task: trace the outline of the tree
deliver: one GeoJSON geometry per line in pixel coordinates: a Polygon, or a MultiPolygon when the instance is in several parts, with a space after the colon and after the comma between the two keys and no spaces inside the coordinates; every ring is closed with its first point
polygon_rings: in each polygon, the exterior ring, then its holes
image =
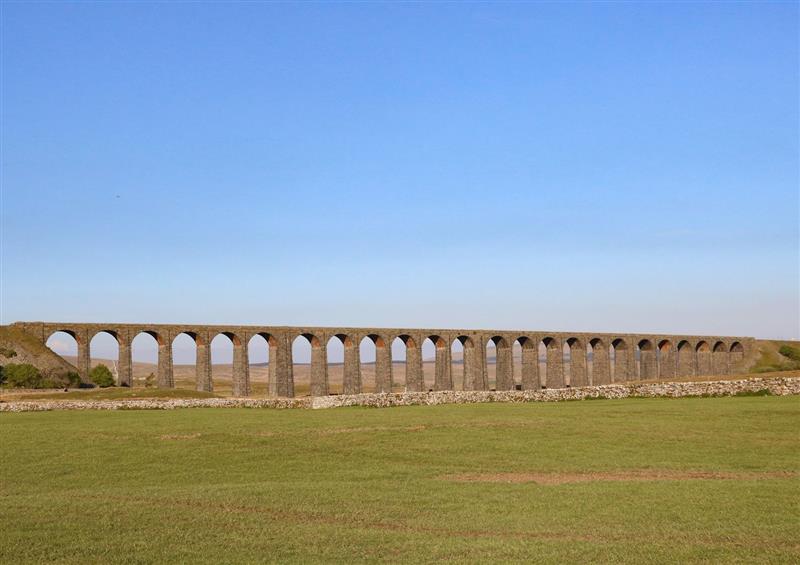
{"type": "Polygon", "coordinates": [[[115,383],[113,375],[108,367],[102,364],[99,364],[90,371],[90,380],[98,386],[102,388],[114,386],[115,383]]]}

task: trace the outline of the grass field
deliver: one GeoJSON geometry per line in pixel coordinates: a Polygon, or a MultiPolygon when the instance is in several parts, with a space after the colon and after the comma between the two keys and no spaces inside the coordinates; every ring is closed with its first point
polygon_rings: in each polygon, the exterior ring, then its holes
{"type": "Polygon", "coordinates": [[[319,411],[244,409],[192,409],[169,411],[74,411],[0,415],[0,522],[0,562],[134,563],[335,562],[529,561],[546,562],[797,562],[800,558],[800,397],[726,398],[601,400],[550,404],[497,404],[319,411]]]}

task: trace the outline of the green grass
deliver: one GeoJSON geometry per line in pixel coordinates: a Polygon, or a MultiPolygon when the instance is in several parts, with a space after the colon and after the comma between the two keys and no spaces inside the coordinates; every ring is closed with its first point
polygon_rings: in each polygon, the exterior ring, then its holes
{"type": "Polygon", "coordinates": [[[800,397],[734,397],[699,399],[635,399],[549,404],[495,404],[375,409],[354,408],[316,411],[248,409],[189,409],[169,411],[61,411],[41,413],[0,414],[0,563],[122,563],[361,562],[491,562],[799,562],[800,548],[797,526],[800,521],[800,397]],[[738,477],[726,480],[597,481],[565,484],[455,482],[442,478],[456,473],[607,472],[630,470],[731,472],[738,477]],[[760,479],[757,474],[787,472],[796,474],[760,479]]]}

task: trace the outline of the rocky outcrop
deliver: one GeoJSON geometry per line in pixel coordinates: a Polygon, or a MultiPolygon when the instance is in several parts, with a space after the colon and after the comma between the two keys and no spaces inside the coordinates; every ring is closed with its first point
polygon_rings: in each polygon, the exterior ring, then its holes
{"type": "Polygon", "coordinates": [[[235,408],[306,408],[317,409],[350,406],[380,407],[498,402],[551,402],[593,399],[617,399],[631,397],[677,397],[730,396],[756,394],[780,396],[800,394],[800,378],[773,377],[723,381],[695,382],[678,382],[643,384],[622,384],[575,388],[551,389],[536,391],[454,391],[365,394],[316,397],[269,399],[235,398],[178,399],[16,401],[0,403],[0,411],[10,412],[56,410],[172,409],[200,407],[235,408]]]}

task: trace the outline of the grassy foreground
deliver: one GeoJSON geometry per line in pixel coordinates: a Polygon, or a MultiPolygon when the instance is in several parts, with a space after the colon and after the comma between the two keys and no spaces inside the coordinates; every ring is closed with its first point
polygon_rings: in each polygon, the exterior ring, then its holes
{"type": "Polygon", "coordinates": [[[388,561],[683,562],[687,561],[788,562],[800,561],[800,477],[800,397],[744,397],[728,398],[602,400],[551,404],[498,404],[312,411],[280,411],[252,409],[192,409],[169,411],[103,411],[0,414],[0,562],[141,563],[327,562],[388,561]]]}

